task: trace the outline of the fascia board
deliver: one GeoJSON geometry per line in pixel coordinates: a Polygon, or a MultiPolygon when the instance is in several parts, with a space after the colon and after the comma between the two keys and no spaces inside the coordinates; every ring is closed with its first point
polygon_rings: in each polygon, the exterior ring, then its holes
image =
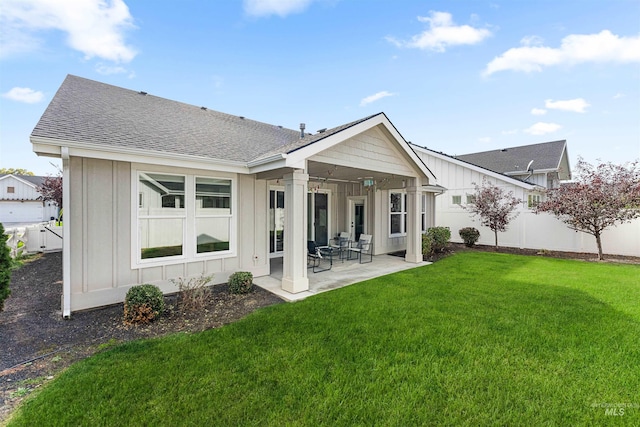
{"type": "Polygon", "coordinates": [[[460,166],[465,167],[476,172],[484,174],[500,180],[507,180],[525,189],[530,190],[535,189],[536,185],[534,184],[529,184],[511,177],[491,171],[491,170],[482,168],[472,164],[458,160],[449,156],[417,146],[413,146],[418,150],[424,153],[460,166]]]}
{"type": "Polygon", "coordinates": [[[210,159],[196,156],[118,147],[106,147],[93,144],[39,137],[31,137],[34,152],[40,155],[61,157],[61,147],[68,147],[70,156],[83,157],[126,162],[160,165],[196,169],[214,169],[218,171],[246,174],[250,173],[246,163],[216,159],[210,159]]]}
{"type": "Polygon", "coordinates": [[[287,167],[286,162],[287,154],[279,154],[266,159],[262,159],[266,161],[255,162],[254,164],[248,164],[249,172],[253,174],[277,169],[287,167]]]}

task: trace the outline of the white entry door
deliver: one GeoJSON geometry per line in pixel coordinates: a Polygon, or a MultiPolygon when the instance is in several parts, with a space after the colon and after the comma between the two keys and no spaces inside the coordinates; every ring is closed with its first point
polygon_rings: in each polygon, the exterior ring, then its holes
{"type": "Polygon", "coordinates": [[[367,234],[366,209],[366,197],[349,197],[348,208],[349,227],[350,236],[352,241],[357,241],[362,233],[367,234]]]}

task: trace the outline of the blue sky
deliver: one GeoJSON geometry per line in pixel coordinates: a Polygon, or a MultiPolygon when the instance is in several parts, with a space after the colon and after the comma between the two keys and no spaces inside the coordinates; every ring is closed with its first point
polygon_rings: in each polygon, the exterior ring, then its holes
{"type": "Polygon", "coordinates": [[[333,127],[383,110],[408,141],[453,155],[567,138],[572,166],[578,155],[593,163],[598,159],[620,163],[640,157],[640,2],[636,0],[570,1],[479,1],[249,0],[239,1],[0,0],[0,168],[26,168],[41,176],[57,172],[49,158],[39,158],[32,152],[29,135],[67,73],[293,129],[306,122],[308,132],[333,127]]]}

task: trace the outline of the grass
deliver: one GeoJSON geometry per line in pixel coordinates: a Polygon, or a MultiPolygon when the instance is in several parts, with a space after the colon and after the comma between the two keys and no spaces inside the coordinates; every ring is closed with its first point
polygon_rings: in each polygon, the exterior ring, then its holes
{"type": "Polygon", "coordinates": [[[640,342],[640,266],[603,264],[554,259],[468,252],[449,257],[435,264],[382,277],[293,303],[269,307],[225,327],[196,334],[179,334],[156,340],[139,341],[121,345],[74,365],[25,402],[9,425],[332,425],[594,425],[612,421],[633,426],[640,422],[640,342]],[[605,404],[628,404],[622,416],[607,415],[605,404]]]}

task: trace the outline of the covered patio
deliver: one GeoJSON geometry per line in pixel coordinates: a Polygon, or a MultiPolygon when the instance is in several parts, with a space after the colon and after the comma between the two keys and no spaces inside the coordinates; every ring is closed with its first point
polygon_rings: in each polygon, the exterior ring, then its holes
{"type": "Polygon", "coordinates": [[[313,273],[308,268],[309,289],[298,293],[290,293],[281,288],[283,273],[283,258],[274,258],[270,260],[272,275],[254,278],[254,284],[288,301],[298,301],[313,295],[347,286],[352,284],[401,271],[431,264],[430,262],[409,263],[401,256],[384,254],[373,257],[373,263],[361,264],[356,261],[335,262],[330,270],[317,273],[313,273]]]}

